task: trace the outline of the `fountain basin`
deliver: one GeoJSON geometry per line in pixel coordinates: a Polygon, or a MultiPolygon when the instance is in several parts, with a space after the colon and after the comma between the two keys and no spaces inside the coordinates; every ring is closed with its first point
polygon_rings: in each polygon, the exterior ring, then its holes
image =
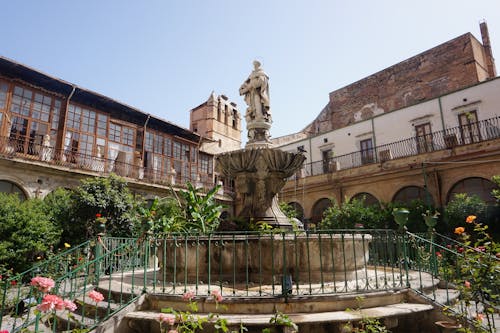
{"type": "Polygon", "coordinates": [[[205,283],[214,282],[269,284],[281,283],[284,276],[292,279],[296,283],[315,283],[353,279],[358,271],[364,269],[369,259],[369,244],[372,236],[364,234],[320,234],[310,235],[302,233],[301,234],[223,235],[198,237],[188,236],[164,239],[160,241],[157,253],[160,264],[160,275],[170,282],[205,283]]]}

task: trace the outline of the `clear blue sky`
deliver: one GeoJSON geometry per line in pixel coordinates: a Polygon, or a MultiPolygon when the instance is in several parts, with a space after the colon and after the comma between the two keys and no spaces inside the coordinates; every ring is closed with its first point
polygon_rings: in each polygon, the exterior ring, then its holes
{"type": "Polygon", "coordinates": [[[500,0],[424,0],[420,1],[290,0],[159,0],[155,1],[103,0],[70,1],[66,0],[3,0],[0,4],[0,19],[1,25],[0,54],[56,77],[95,91],[185,127],[189,127],[189,110],[206,100],[212,90],[225,94],[244,111],[245,105],[237,90],[251,70],[253,58],[259,59],[270,78],[271,107],[274,121],[271,134],[275,137],[299,131],[316,117],[328,101],[328,93],[467,32],[472,32],[480,41],[479,20],[486,19],[489,27],[494,56],[500,59],[500,0]]]}

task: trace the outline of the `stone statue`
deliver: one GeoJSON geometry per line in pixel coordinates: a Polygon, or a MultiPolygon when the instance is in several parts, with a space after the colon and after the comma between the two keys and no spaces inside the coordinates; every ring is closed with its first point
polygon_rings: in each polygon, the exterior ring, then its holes
{"type": "Polygon", "coordinates": [[[262,70],[260,61],[253,61],[254,68],[249,76],[241,86],[239,90],[240,95],[244,95],[245,102],[248,106],[245,116],[248,133],[249,143],[260,142],[269,143],[269,129],[272,122],[270,107],[269,92],[269,76],[262,70]]]}
{"type": "Polygon", "coordinates": [[[52,154],[51,141],[50,143],[51,138],[49,134],[45,134],[43,137],[42,146],[40,152],[40,154],[41,160],[47,162],[52,160],[52,154]]]}

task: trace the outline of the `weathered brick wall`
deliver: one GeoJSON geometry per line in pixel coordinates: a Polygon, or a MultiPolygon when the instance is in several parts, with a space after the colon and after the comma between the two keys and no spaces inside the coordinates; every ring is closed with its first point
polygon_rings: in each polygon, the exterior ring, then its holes
{"type": "Polygon", "coordinates": [[[358,120],[369,118],[377,114],[409,106],[476,83],[489,77],[487,68],[483,68],[485,54],[482,46],[471,34],[467,33],[447,42],[381,71],[329,94],[329,102],[316,119],[304,129],[305,133],[314,134],[344,127],[358,120]]]}

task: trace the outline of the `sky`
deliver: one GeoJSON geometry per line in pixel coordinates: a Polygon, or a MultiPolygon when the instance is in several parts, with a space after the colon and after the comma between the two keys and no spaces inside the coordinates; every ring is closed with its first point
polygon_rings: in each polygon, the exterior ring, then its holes
{"type": "Polygon", "coordinates": [[[484,19],[488,24],[494,58],[500,59],[500,0],[422,0],[418,1],[368,0],[255,0],[251,1],[229,0],[91,0],[79,1],[57,0],[0,0],[0,20],[1,26],[0,55],[9,58],[50,75],[104,95],[189,129],[189,111],[205,101],[212,91],[228,96],[244,115],[246,105],[237,90],[251,72],[253,59],[259,60],[270,79],[270,97],[273,120],[271,135],[277,137],[300,131],[316,117],[327,103],[329,93],[468,32],[480,40],[479,23],[484,19]]]}

